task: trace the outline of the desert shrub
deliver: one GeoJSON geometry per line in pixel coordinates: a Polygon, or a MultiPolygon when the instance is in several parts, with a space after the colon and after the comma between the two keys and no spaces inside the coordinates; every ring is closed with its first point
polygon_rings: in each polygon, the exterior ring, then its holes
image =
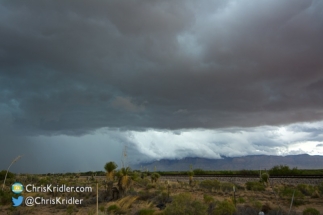
{"type": "Polygon", "coordinates": [[[316,190],[311,194],[311,198],[320,198],[320,195],[318,190],[316,190]]]}
{"type": "Polygon", "coordinates": [[[153,215],[155,211],[152,209],[142,209],[140,210],[139,210],[137,214],[140,215],[153,215]]]}
{"type": "Polygon", "coordinates": [[[307,208],[303,211],[303,215],[320,215],[320,213],[317,209],[313,208],[307,208]]]}
{"type": "Polygon", "coordinates": [[[304,195],[307,196],[311,196],[312,194],[313,192],[314,194],[315,188],[313,186],[305,184],[301,184],[297,185],[297,189],[304,195]]]}
{"type": "Polygon", "coordinates": [[[119,208],[117,205],[113,204],[114,205],[110,205],[107,209],[108,212],[110,212],[118,210],[119,208]]]}
{"type": "Polygon", "coordinates": [[[245,175],[253,175],[257,174],[257,171],[253,170],[247,170],[243,169],[245,170],[240,170],[236,173],[238,174],[245,175]]]}
{"type": "Polygon", "coordinates": [[[154,183],[155,182],[156,183],[160,177],[160,174],[158,173],[152,173],[151,176],[151,182],[154,183]]]}
{"type": "Polygon", "coordinates": [[[157,200],[159,204],[160,202],[165,203],[167,202],[169,198],[168,197],[168,193],[166,192],[162,192],[157,196],[157,200]]]}
{"type": "Polygon", "coordinates": [[[37,184],[38,183],[40,179],[39,176],[33,175],[27,175],[27,180],[26,178],[27,182],[32,183],[36,183],[37,184]]]}
{"type": "Polygon", "coordinates": [[[195,175],[201,175],[206,174],[206,171],[202,169],[194,169],[193,171],[195,175]]]}
{"type": "Polygon", "coordinates": [[[147,191],[141,191],[137,194],[139,194],[138,200],[141,200],[146,201],[152,199],[156,196],[156,193],[151,192],[147,191]]]}
{"type": "Polygon", "coordinates": [[[66,211],[67,214],[72,214],[74,212],[75,208],[75,206],[73,205],[68,205],[66,211]]]}
{"type": "Polygon", "coordinates": [[[321,194],[323,195],[323,182],[317,186],[318,189],[321,194]]]}
{"type": "Polygon", "coordinates": [[[259,201],[253,198],[249,199],[251,206],[259,211],[259,209],[260,211],[262,207],[262,203],[259,201]]]}
{"type": "Polygon", "coordinates": [[[100,211],[103,212],[105,211],[105,208],[102,204],[99,208],[100,211]]]}
{"type": "Polygon", "coordinates": [[[267,183],[268,183],[269,175],[268,173],[262,173],[261,177],[261,181],[267,183]]]}
{"type": "Polygon", "coordinates": [[[236,209],[233,203],[231,202],[233,201],[225,200],[224,201],[217,203],[217,204],[214,211],[213,210],[212,215],[233,215],[236,211],[236,209]]]}
{"type": "Polygon", "coordinates": [[[221,184],[218,180],[204,180],[200,182],[199,185],[202,188],[211,190],[212,188],[215,189],[219,189],[221,184]]]}
{"type": "Polygon", "coordinates": [[[292,169],[291,170],[288,166],[282,165],[278,166],[275,166],[269,170],[269,174],[272,175],[297,175],[301,174],[301,171],[296,168],[296,167],[292,169]]]}
{"type": "Polygon", "coordinates": [[[141,176],[139,172],[133,172],[131,176],[131,179],[135,181],[137,181],[140,177],[141,176]]]}
{"type": "Polygon", "coordinates": [[[176,196],[175,196],[172,202],[169,206],[166,207],[165,212],[164,210],[165,215],[203,215],[207,214],[207,207],[202,203],[198,201],[196,201],[192,195],[188,193],[182,193],[176,196]]]}
{"type": "MultiPolygon", "coordinates": [[[[2,170],[0,173],[0,181],[4,180],[5,178],[5,177],[7,170],[2,170]]],[[[8,172],[7,177],[7,179],[14,178],[15,176],[15,174],[10,172],[8,172]]]]}
{"type": "Polygon", "coordinates": [[[239,197],[237,200],[237,203],[245,203],[245,199],[243,197],[239,197]]]}
{"type": "Polygon", "coordinates": [[[298,205],[304,204],[304,196],[302,192],[301,192],[297,189],[290,187],[288,187],[284,186],[279,189],[279,193],[280,197],[286,199],[289,203],[291,200],[294,192],[294,199],[293,204],[296,206],[300,206],[298,205]]]}
{"type": "Polygon", "coordinates": [[[247,190],[258,191],[265,191],[265,187],[263,183],[257,182],[252,182],[248,181],[250,182],[246,182],[246,186],[247,190]]]}
{"type": "Polygon", "coordinates": [[[150,183],[146,185],[146,189],[147,189],[150,190],[148,189],[153,189],[157,187],[156,184],[150,183]]]}
{"type": "Polygon", "coordinates": [[[8,179],[7,177],[5,184],[6,186],[10,186],[11,188],[11,184],[12,184],[16,182],[15,178],[10,178],[8,179]]]}
{"type": "Polygon", "coordinates": [[[224,182],[220,183],[221,190],[225,192],[231,192],[232,191],[233,193],[233,188],[234,184],[227,182],[224,182]]]}
{"type": "Polygon", "coordinates": [[[235,187],[236,192],[238,190],[245,190],[244,186],[242,186],[238,184],[233,184],[235,187]]]}
{"type": "Polygon", "coordinates": [[[146,178],[141,179],[143,178],[137,178],[135,181],[139,184],[143,186],[147,186],[150,182],[150,180],[146,178]]]}
{"type": "Polygon", "coordinates": [[[212,196],[205,194],[204,194],[203,198],[205,203],[209,204],[210,203],[214,201],[214,198],[212,196]]]}
{"type": "Polygon", "coordinates": [[[41,178],[38,183],[39,185],[43,185],[50,184],[50,182],[47,177],[43,177],[45,178],[41,178]]]}
{"type": "Polygon", "coordinates": [[[10,204],[12,200],[12,196],[10,192],[0,190],[0,205],[5,205],[10,204]]]}
{"type": "Polygon", "coordinates": [[[142,172],[140,176],[142,178],[140,179],[145,179],[147,177],[147,173],[142,172]]]}

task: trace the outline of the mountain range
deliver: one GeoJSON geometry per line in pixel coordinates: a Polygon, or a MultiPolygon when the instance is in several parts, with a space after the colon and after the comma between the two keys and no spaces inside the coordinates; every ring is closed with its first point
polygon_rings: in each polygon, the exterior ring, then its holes
{"type": "Polygon", "coordinates": [[[292,168],[296,167],[299,169],[323,169],[323,156],[317,155],[312,156],[307,154],[303,154],[299,155],[278,156],[268,155],[252,155],[241,157],[222,157],[222,159],[211,159],[195,157],[189,157],[182,159],[178,160],[164,159],[147,163],[142,163],[132,166],[133,169],[147,169],[150,171],[156,170],[159,171],[185,171],[189,170],[192,165],[192,169],[215,170],[244,170],[242,169],[251,170],[266,169],[270,169],[274,166],[279,165],[286,165],[292,168]]]}

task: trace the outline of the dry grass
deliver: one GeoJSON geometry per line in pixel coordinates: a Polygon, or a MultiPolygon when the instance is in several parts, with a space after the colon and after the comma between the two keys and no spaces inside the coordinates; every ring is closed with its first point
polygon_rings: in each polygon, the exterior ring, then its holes
{"type": "MultiPolygon", "coordinates": [[[[204,195],[206,194],[212,197],[216,201],[222,201],[225,199],[231,199],[233,196],[233,192],[213,189],[203,189],[199,187],[199,185],[193,188],[188,185],[189,177],[181,184],[176,181],[168,181],[160,180],[155,187],[150,187],[149,193],[168,192],[168,184],[170,188],[170,196],[172,197],[184,192],[188,192],[192,194],[195,199],[201,202],[204,202],[204,195]]],[[[135,214],[142,209],[152,209],[156,211],[154,214],[160,213],[158,208],[156,206],[156,201],[158,194],[156,194],[144,201],[139,199],[139,192],[147,192],[147,186],[139,183],[133,183],[133,189],[136,196],[130,195],[116,201],[112,201],[108,203],[102,202],[99,206],[103,206],[105,210],[111,205],[115,205],[120,209],[119,211],[125,214],[135,214]]],[[[288,211],[290,202],[279,197],[278,193],[275,195],[272,188],[268,186],[265,191],[250,191],[243,189],[237,190],[236,195],[236,199],[240,199],[236,206],[243,206],[248,205],[257,208],[267,204],[272,208],[277,208],[279,204],[283,210],[288,211]]],[[[15,209],[23,214],[39,214],[46,215],[52,214],[61,215],[66,214],[66,208],[53,206],[43,205],[45,206],[29,207],[19,207],[15,209]]],[[[312,207],[322,212],[323,212],[323,202],[322,195],[316,191],[309,195],[304,197],[304,204],[296,207],[294,205],[292,210],[300,214],[306,207],[312,207]]],[[[75,207],[75,211],[71,214],[76,215],[83,215],[95,214],[96,208],[95,201],[80,207],[75,207]]],[[[84,178],[81,177],[74,182],[79,185],[87,184],[88,185],[93,185],[94,192],[86,195],[80,194],[81,198],[95,198],[95,185],[91,184],[84,178]]],[[[3,206],[0,206],[0,214],[4,214],[11,213],[10,205],[3,206]]],[[[28,196],[40,196],[49,197],[52,195],[48,193],[29,193],[28,196]]],[[[98,179],[100,185],[99,190],[102,194],[105,188],[102,183],[105,177],[98,179]]],[[[277,183],[272,187],[277,188],[283,185],[277,183]]],[[[57,196],[63,196],[63,194],[57,194],[57,196]]],[[[25,192],[23,195],[27,196],[25,192]]],[[[242,183],[241,186],[245,187],[242,183]]]]}

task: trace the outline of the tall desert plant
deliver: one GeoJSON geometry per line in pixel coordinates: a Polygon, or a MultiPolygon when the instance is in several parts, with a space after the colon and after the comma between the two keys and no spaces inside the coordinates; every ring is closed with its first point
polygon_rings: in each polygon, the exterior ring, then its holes
{"type": "Polygon", "coordinates": [[[107,175],[107,180],[109,181],[113,181],[114,177],[115,169],[118,167],[116,163],[111,161],[107,163],[106,163],[104,167],[105,171],[106,169],[107,175]]]}
{"type": "Polygon", "coordinates": [[[193,183],[194,170],[193,172],[192,170],[188,172],[189,180],[189,185],[192,185],[193,183]]]}
{"type": "Polygon", "coordinates": [[[159,178],[160,178],[160,174],[159,174],[155,172],[155,174],[154,172],[151,176],[151,182],[154,183],[155,182],[156,184],[159,178]]]}
{"type": "Polygon", "coordinates": [[[261,181],[265,184],[268,185],[269,175],[268,173],[262,173],[261,177],[261,181]]]}
{"type": "Polygon", "coordinates": [[[122,196],[123,196],[125,192],[129,189],[132,183],[131,176],[130,178],[131,171],[130,167],[124,167],[120,169],[118,173],[118,183],[119,191],[121,195],[122,196]]]}
{"type": "Polygon", "coordinates": [[[115,162],[109,161],[111,162],[106,163],[104,167],[104,169],[105,169],[107,173],[106,175],[107,179],[107,184],[106,182],[107,188],[106,186],[106,191],[109,196],[113,196],[113,190],[112,192],[114,179],[115,169],[117,168],[117,164],[115,162]]]}

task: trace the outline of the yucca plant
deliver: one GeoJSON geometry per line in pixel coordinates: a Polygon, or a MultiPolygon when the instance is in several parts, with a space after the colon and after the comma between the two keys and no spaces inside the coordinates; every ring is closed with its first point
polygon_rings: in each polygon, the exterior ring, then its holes
{"type": "Polygon", "coordinates": [[[188,173],[189,179],[189,185],[193,185],[193,180],[194,172],[193,171],[189,171],[188,173]]]}
{"type": "Polygon", "coordinates": [[[115,169],[118,167],[116,163],[114,162],[109,162],[105,164],[104,169],[106,170],[107,174],[107,180],[109,181],[113,181],[114,177],[115,169]]]}
{"type": "Polygon", "coordinates": [[[129,189],[132,183],[131,176],[130,178],[131,171],[130,167],[124,167],[119,170],[117,175],[118,177],[118,184],[120,195],[123,196],[125,192],[129,189]]]}
{"type": "Polygon", "coordinates": [[[151,176],[151,182],[154,183],[155,182],[156,184],[159,178],[160,178],[160,174],[156,173],[153,173],[151,176]]]}
{"type": "Polygon", "coordinates": [[[107,175],[106,173],[107,181],[106,186],[107,184],[106,191],[109,196],[113,195],[112,194],[113,184],[114,179],[115,169],[117,168],[117,164],[115,162],[111,162],[111,161],[107,163],[106,163],[104,167],[105,171],[106,169],[107,175]]]}

